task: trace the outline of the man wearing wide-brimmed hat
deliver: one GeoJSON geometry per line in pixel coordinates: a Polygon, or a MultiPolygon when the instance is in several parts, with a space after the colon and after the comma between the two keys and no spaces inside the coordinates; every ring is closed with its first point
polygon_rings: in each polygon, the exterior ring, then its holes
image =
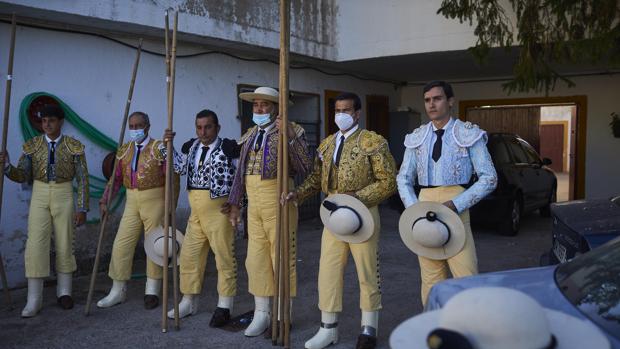
{"type": "MultiPolygon", "coordinates": [[[[438,242],[453,244],[455,239],[450,240],[448,235],[434,237],[416,227],[407,227],[416,241],[421,244],[408,244],[418,255],[421,273],[421,302],[425,304],[429,290],[434,284],[447,278],[449,270],[453,277],[462,277],[478,273],[477,260],[474,242],[470,226],[468,209],[494,190],[497,185],[497,175],[491,158],[486,146],[487,138],[486,132],[470,122],[463,122],[451,117],[451,109],[454,103],[454,95],[451,85],[442,81],[433,81],[424,86],[423,93],[426,112],[431,122],[419,127],[406,136],[404,144],[406,149],[403,161],[397,179],[399,193],[406,209],[420,201],[434,201],[442,204],[459,214],[465,228],[465,242],[452,254],[429,252],[445,250],[438,242]],[[477,180],[470,188],[464,189],[476,173],[477,180]],[[421,188],[418,198],[414,188],[416,180],[421,188]]],[[[439,233],[450,231],[437,228],[441,222],[428,217],[423,224],[439,233]]],[[[408,237],[409,233],[401,229],[401,234],[408,237]]]]}
{"type": "Polygon", "coordinates": [[[62,134],[61,130],[65,117],[64,112],[58,105],[45,105],[39,113],[44,134],[28,140],[23,146],[23,152],[16,167],[11,165],[7,154],[0,154],[0,164],[4,164],[4,173],[13,181],[20,183],[33,182],[33,187],[28,222],[28,236],[25,248],[25,268],[28,285],[27,304],[21,313],[22,317],[34,317],[42,307],[43,280],[50,275],[50,259],[49,254],[52,230],[54,235],[56,258],[57,286],[57,302],[64,309],[71,309],[74,304],[72,297],[72,274],[76,269],[76,263],[73,251],[73,241],[74,225],[79,226],[85,222],[89,204],[88,173],[83,144],[74,138],[62,134]],[[75,178],[77,185],[77,213],[74,208],[73,191],[72,183],[75,178]]]}
{"type": "Polygon", "coordinates": [[[378,316],[381,305],[378,247],[380,225],[378,205],[396,191],[395,177],[396,173],[395,162],[389,150],[387,141],[380,135],[360,128],[358,124],[361,112],[361,102],[358,96],[352,93],[343,93],[335,99],[335,121],[340,130],[324,139],[319,146],[313,172],[295,192],[288,193],[287,199],[301,201],[320,191],[330,195],[322,204],[321,217],[325,226],[322,236],[318,286],[321,315],[321,325],[316,335],[305,343],[305,348],[318,349],[338,342],[338,316],[342,309],[344,271],[350,250],[356,266],[360,290],[360,307],[362,311],[361,329],[356,348],[361,349],[375,348],[378,328],[378,316]]]}
{"type": "MultiPolygon", "coordinates": [[[[240,206],[243,196],[247,194],[248,204],[248,248],[246,260],[249,292],[255,297],[255,309],[252,322],[245,331],[245,335],[251,337],[260,335],[269,327],[271,314],[270,299],[275,293],[274,275],[276,228],[276,214],[279,203],[277,181],[278,134],[280,127],[278,112],[279,92],[269,87],[259,87],[253,92],[239,94],[241,99],[253,103],[253,121],[255,125],[246,132],[238,142],[241,146],[238,166],[229,195],[228,202],[231,208],[229,218],[233,225],[238,224],[240,206]]],[[[310,171],[311,160],[308,154],[304,130],[301,126],[291,123],[287,126],[289,143],[290,175],[290,187],[294,187],[292,177],[297,174],[304,176],[310,171]]],[[[296,295],[295,242],[297,223],[297,208],[289,203],[291,254],[290,258],[291,278],[291,296],[296,295]]]]}

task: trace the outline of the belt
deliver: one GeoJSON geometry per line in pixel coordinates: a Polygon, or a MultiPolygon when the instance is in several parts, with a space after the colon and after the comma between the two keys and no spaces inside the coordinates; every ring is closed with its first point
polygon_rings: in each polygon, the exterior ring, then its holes
{"type": "Polygon", "coordinates": [[[193,187],[188,185],[187,188],[187,190],[207,190],[207,191],[211,189],[207,187],[203,188],[193,187]]]}
{"type": "Polygon", "coordinates": [[[447,185],[435,186],[429,185],[425,186],[423,185],[419,185],[417,186],[421,189],[430,189],[444,187],[451,186],[455,186],[455,185],[463,187],[467,186],[469,184],[455,184],[453,185],[447,185]]]}

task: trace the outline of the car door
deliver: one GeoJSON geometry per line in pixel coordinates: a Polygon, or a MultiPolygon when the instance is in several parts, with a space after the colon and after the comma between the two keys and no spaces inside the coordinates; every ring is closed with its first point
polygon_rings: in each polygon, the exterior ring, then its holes
{"type": "Polygon", "coordinates": [[[553,184],[552,179],[548,172],[543,169],[542,161],[536,151],[528,143],[521,139],[518,139],[519,142],[526,154],[530,166],[533,173],[533,180],[531,184],[534,192],[533,195],[537,207],[543,206],[548,203],[553,184]]]}
{"type": "Polygon", "coordinates": [[[534,208],[536,204],[536,193],[538,189],[536,187],[536,177],[535,170],[529,162],[525,151],[516,137],[506,137],[506,144],[512,153],[515,164],[514,163],[515,173],[515,181],[518,185],[523,195],[523,206],[526,211],[534,208]]]}

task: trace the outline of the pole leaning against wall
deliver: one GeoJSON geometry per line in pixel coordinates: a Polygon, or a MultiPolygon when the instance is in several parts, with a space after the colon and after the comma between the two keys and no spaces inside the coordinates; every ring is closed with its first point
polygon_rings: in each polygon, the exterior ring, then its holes
{"type": "MultiPolygon", "coordinates": [[[[16,17],[14,13],[12,16],[11,29],[11,34],[9,55],[8,64],[6,85],[4,110],[3,119],[3,126],[1,150],[3,154],[6,154],[9,119],[12,80],[15,42],[16,32],[16,17]]],[[[3,259],[0,252],[0,274],[6,302],[10,311],[13,307],[11,298],[3,259]]],[[[4,173],[0,177],[0,218],[2,211],[3,192],[4,184],[4,173]]],[[[4,171],[4,163],[0,163],[3,173],[4,171]]]]}
{"type": "MultiPolygon", "coordinates": [[[[107,191],[104,191],[104,200],[106,209],[104,214],[102,214],[97,248],[91,276],[88,294],[85,309],[85,315],[88,316],[90,311],[96,278],[98,270],[102,246],[105,233],[105,228],[109,214],[109,202],[113,191],[115,175],[117,170],[118,162],[115,153],[113,168],[111,175],[106,186],[107,191]]],[[[133,94],[141,53],[142,39],[140,39],[137,49],[135,61],[133,67],[131,80],[123,118],[118,143],[119,148],[123,143],[125,131],[133,94]]]]}

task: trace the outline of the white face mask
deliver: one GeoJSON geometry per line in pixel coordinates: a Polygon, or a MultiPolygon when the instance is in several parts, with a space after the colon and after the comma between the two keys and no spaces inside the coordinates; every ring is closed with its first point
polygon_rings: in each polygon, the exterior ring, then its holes
{"type": "Polygon", "coordinates": [[[128,130],[130,140],[137,142],[143,138],[144,138],[145,134],[145,130],[143,129],[138,129],[134,130],[130,129],[131,130],[128,130]]]}
{"type": "Polygon", "coordinates": [[[349,129],[353,126],[354,122],[354,120],[352,116],[346,113],[336,113],[335,116],[335,122],[341,131],[344,131],[349,129]]]}

